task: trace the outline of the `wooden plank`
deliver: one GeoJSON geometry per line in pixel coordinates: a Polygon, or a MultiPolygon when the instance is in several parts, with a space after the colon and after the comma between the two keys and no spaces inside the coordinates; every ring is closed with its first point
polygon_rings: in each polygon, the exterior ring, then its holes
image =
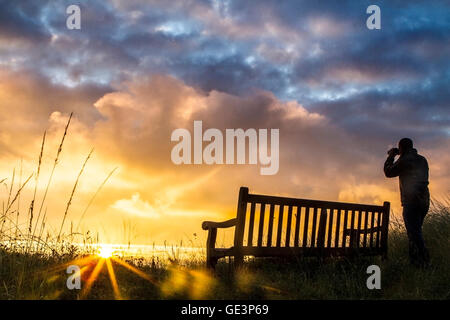
{"type": "Polygon", "coordinates": [[[260,213],[260,217],[258,233],[258,237],[257,244],[258,246],[262,246],[263,233],[264,229],[265,208],[266,204],[265,203],[261,203],[260,213]]]}
{"type": "Polygon", "coordinates": [[[325,242],[325,237],[327,217],[327,209],[325,208],[321,208],[320,218],[319,223],[319,227],[317,237],[317,247],[320,248],[324,248],[325,242]]]}
{"type": "Polygon", "coordinates": [[[275,205],[271,204],[270,205],[269,222],[268,231],[267,246],[271,248],[272,242],[273,222],[274,218],[274,209],[275,205]]]}
{"type": "Polygon", "coordinates": [[[281,238],[283,223],[284,205],[280,205],[279,209],[278,222],[277,235],[276,242],[276,246],[279,247],[281,246],[281,238]]]}
{"type": "Polygon", "coordinates": [[[303,234],[302,247],[307,247],[308,235],[308,231],[309,215],[309,211],[310,209],[311,208],[307,207],[305,209],[305,218],[304,223],[303,234]]]}
{"type": "Polygon", "coordinates": [[[253,234],[255,215],[255,208],[256,204],[253,202],[252,201],[251,206],[249,220],[249,226],[247,244],[248,246],[252,246],[253,242],[253,234]]]}
{"type": "MultiPolygon", "coordinates": [[[[380,246],[380,236],[381,230],[376,232],[376,247],[379,248],[380,246]]],[[[381,213],[379,210],[377,213],[377,227],[381,227],[381,213]]]]}
{"type": "Polygon", "coordinates": [[[333,247],[331,246],[332,242],[332,233],[333,223],[334,209],[330,209],[329,220],[328,228],[327,241],[327,247],[333,247]]]}
{"type": "Polygon", "coordinates": [[[216,228],[227,228],[231,227],[236,226],[237,220],[238,219],[234,218],[229,220],[221,222],[205,221],[202,224],[202,229],[205,230],[216,228]]]}
{"type": "MultiPolygon", "coordinates": [[[[344,215],[344,221],[343,232],[346,228],[347,229],[348,222],[348,218],[349,210],[345,210],[344,215]]],[[[346,237],[343,233],[342,242],[342,246],[340,247],[346,247],[346,237]]]]}
{"type": "Polygon", "coordinates": [[[316,240],[317,216],[317,208],[313,208],[313,216],[312,220],[313,220],[311,239],[311,247],[316,247],[316,240]]]}
{"type": "Polygon", "coordinates": [[[335,231],[335,247],[339,247],[339,241],[340,231],[341,213],[342,213],[341,210],[337,210],[336,228],[335,231]]]}
{"type": "MultiPolygon", "coordinates": [[[[371,228],[374,228],[374,224],[375,218],[374,220],[375,214],[376,213],[372,211],[371,214],[371,228]]],[[[370,233],[370,242],[369,244],[371,248],[373,247],[373,243],[374,233],[370,233]]]]}
{"type": "Polygon", "coordinates": [[[364,210],[382,210],[383,206],[372,205],[366,204],[350,203],[340,202],[324,201],[307,199],[293,198],[273,196],[252,194],[248,194],[248,202],[254,202],[259,203],[264,202],[279,205],[303,206],[304,207],[308,206],[312,208],[316,207],[321,208],[332,209],[330,208],[337,209],[364,210]]]}
{"type": "Polygon", "coordinates": [[[357,231],[358,229],[357,234],[357,246],[359,249],[360,245],[360,241],[361,229],[362,211],[358,211],[358,222],[357,231]]]}
{"type": "Polygon", "coordinates": [[[301,211],[301,207],[297,207],[296,219],[295,226],[294,242],[294,246],[297,247],[299,246],[299,233],[300,227],[301,211]]]}
{"type": "Polygon", "coordinates": [[[370,212],[366,211],[364,213],[364,223],[363,230],[364,228],[363,235],[363,247],[366,247],[367,245],[367,234],[369,213],[370,212]]]}
{"type": "Polygon", "coordinates": [[[288,247],[290,246],[290,235],[291,231],[292,215],[292,206],[289,206],[288,211],[287,226],[286,231],[285,246],[288,247]]]}
{"type": "Polygon", "coordinates": [[[351,215],[351,223],[350,227],[351,231],[350,238],[349,247],[351,247],[352,249],[354,240],[353,234],[354,226],[355,215],[355,211],[352,210],[350,211],[351,215]]]}

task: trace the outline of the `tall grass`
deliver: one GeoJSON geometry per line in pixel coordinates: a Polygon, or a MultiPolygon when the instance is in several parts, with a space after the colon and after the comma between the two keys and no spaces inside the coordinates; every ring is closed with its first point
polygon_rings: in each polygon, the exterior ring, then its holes
{"type": "Polygon", "coordinates": [[[68,235],[64,233],[65,224],[78,184],[87,164],[93,153],[93,148],[89,153],[81,167],[62,215],[62,220],[57,232],[50,230],[47,224],[47,210],[46,203],[55,173],[62,154],[64,149],[64,143],[67,138],[73,113],[71,113],[65,126],[51,169],[51,171],[41,197],[39,194],[39,184],[42,173],[41,173],[47,136],[47,131],[44,131],[41,143],[35,172],[30,174],[26,180],[22,183],[22,164],[20,170],[19,184],[16,191],[16,169],[14,168],[12,172],[11,182],[9,184],[7,178],[0,179],[0,184],[4,184],[8,192],[6,203],[3,202],[0,218],[0,246],[5,250],[7,249],[15,253],[41,256],[47,254],[60,255],[62,256],[67,253],[73,253],[79,249],[72,243],[74,233],[82,236],[81,242],[87,244],[91,244],[96,240],[84,234],[81,234],[77,231],[83,218],[96,197],[116,169],[112,170],[100,185],[83,212],[75,230],[72,221],[68,235]],[[28,207],[28,221],[19,223],[20,207],[20,197],[25,188],[34,176],[34,186],[30,203],[28,207]],[[14,203],[17,203],[17,210],[13,209],[14,203]],[[6,223],[10,226],[5,228],[6,223]]]}
{"type": "MultiPolygon", "coordinates": [[[[173,256],[167,264],[155,259],[149,264],[139,257],[126,259],[126,262],[137,268],[153,281],[151,283],[115,263],[114,269],[122,297],[130,299],[334,299],[450,299],[450,203],[435,202],[425,220],[424,227],[424,236],[431,253],[432,266],[426,269],[418,269],[408,263],[408,243],[401,221],[393,222],[390,231],[388,260],[383,261],[378,257],[337,258],[322,260],[313,258],[295,259],[248,259],[241,270],[235,271],[227,260],[219,261],[214,274],[204,269],[204,259],[194,257],[183,262],[177,259],[177,249],[168,245],[167,250],[173,256]],[[381,290],[369,290],[366,285],[367,276],[366,268],[373,264],[379,265],[381,270],[381,290]]],[[[53,271],[55,267],[69,261],[81,253],[75,252],[64,255],[33,255],[17,253],[0,248],[0,299],[77,299],[80,293],[75,290],[67,290],[65,284],[67,277],[65,270],[53,271]]],[[[87,298],[92,299],[115,299],[108,275],[107,270],[103,270],[87,298]]]]}
{"type": "MultiPolygon", "coordinates": [[[[402,220],[396,215],[392,216],[389,237],[389,259],[383,262],[379,257],[362,257],[354,259],[339,258],[322,260],[311,258],[286,259],[282,261],[275,259],[248,259],[243,268],[236,272],[231,268],[230,259],[219,261],[215,275],[205,270],[203,256],[194,256],[184,261],[180,259],[183,242],[178,246],[171,246],[165,242],[165,249],[169,257],[167,261],[162,261],[155,255],[150,262],[138,257],[124,259],[153,281],[152,285],[121,267],[115,269],[122,297],[138,299],[163,299],[170,298],[201,299],[205,298],[214,299],[450,299],[450,197],[441,201],[434,201],[426,218],[423,229],[424,237],[431,254],[432,264],[429,269],[417,269],[408,263],[408,241],[402,220]],[[366,288],[367,265],[378,264],[382,272],[382,290],[370,290],[366,288]]],[[[39,183],[46,140],[46,131],[43,135],[36,170],[22,183],[22,169],[20,169],[18,186],[16,187],[16,170],[12,169],[11,184],[7,178],[0,179],[0,184],[5,185],[7,194],[0,217],[0,299],[53,299],[60,298],[75,299],[79,297],[78,292],[65,289],[67,276],[64,269],[57,267],[82,256],[93,253],[92,249],[100,240],[91,231],[81,234],[84,249],[74,244],[73,236],[77,235],[81,222],[101,190],[117,168],[113,169],[101,183],[85,207],[75,227],[70,223],[70,232],[64,234],[64,228],[79,181],[92,154],[92,149],[83,163],[75,181],[64,210],[61,215],[62,220],[56,233],[47,227],[47,210],[46,203],[72,118],[71,114],[65,127],[43,195],[39,197],[39,183]],[[28,222],[19,223],[21,194],[34,176],[33,196],[28,209],[28,222]],[[35,209],[39,206],[36,219],[34,217],[35,209]]],[[[105,270],[100,275],[88,298],[97,299],[110,299],[115,297],[105,270]]],[[[132,241],[132,224],[124,223],[124,235],[132,241]]]]}
{"type": "MultiPolygon", "coordinates": [[[[38,160],[37,172],[35,176],[35,185],[33,194],[33,198],[30,204],[29,215],[29,232],[31,235],[32,225],[33,219],[34,205],[36,198],[37,189],[39,180],[41,166],[42,162],[42,158],[44,149],[46,135],[46,131],[44,131],[43,139],[42,140],[40,152],[38,160]]],[[[39,221],[39,216],[38,219],[39,221]]],[[[36,225],[37,227],[37,222],[36,225]]],[[[33,233],[34,235],[34,230],[33,233]]]]}
{"type": "MultiPolygon", "coordinates": [[[[92,149],[85,160],[79,173],[76,180],[71,193],[69,200],[68,200],[61,224],[57,239],[58,242],[60,239],[64,224],[66,218],[74,195],[81,176],[84,170],[87,163],[91,156],[92,155],[93,149],[92,149]]],[[[72,231],[71,229],[71,233],[72,235],[72,231]]]]}

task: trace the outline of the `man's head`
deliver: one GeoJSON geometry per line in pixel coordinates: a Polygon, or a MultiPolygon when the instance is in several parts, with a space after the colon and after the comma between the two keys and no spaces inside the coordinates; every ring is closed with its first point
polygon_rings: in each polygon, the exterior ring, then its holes
{"type": "Polygon", "coordinates": [[[399,154],[401,155],[407,152],[412,149],[413,149],[413,142],[411,139],[407,138],[403,138],[399,141],[398,146],[399,150],[399,154]]]}

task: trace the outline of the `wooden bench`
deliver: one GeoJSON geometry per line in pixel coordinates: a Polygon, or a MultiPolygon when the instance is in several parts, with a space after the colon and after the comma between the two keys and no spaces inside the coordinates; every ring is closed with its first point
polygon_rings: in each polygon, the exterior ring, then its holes
{"type": "Polygon", "coordinates": [[[265,257],[290,256],[294,255],[303,256],[349,256],[357,254],[368,255],[382,255],[385,259],[387,255],[388,227],[389,223],[390,203],[385,201],[383,206],[301,199],[273,196],[250,194],[247,187],[240,187],[236,218],[222,222],[204,221],[201,228],[208,230],[207,247],[207,266],[214,268],[218,259],[228,256],[234,256],[235,266],[241,266],[244,256],[265,257]],[[234,246],[229,248],[215,248],[217,229],[235,227],[234,240],[234,246]]]}

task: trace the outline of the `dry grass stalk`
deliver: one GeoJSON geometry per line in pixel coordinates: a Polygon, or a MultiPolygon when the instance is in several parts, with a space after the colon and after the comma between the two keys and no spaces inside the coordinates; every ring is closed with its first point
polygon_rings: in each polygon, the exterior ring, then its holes
{"type": "Polygon", "coordinates": [[[86,164],[90,158],[93,152],[93,149],[92,149],[85,160],[79,173],[76,180],[69,199],[67,203],[62,222],[60,228],[60,230],[58,234],[57,241],[59,241],[61,235],[65,220],[69,210],[72,200],[78,184],[80,178],[85,168],[86,164]]]}
{"type": "Polygon", "coordinates": [[[33,237],[34,237],[36,226],[38,223],[39,218],[41,214],[42,209],[45,202],[49,187],[51,183],[56,166],[59,160],[59,157],[61,153],[65,138],[67,134],[68,128],[70,124],[73,115],[73,111],[69,117],[68,121],[66,125],[62,139],[58,149],[52,169],[44,194],[40,207],[38,214],[38,219],[36,220],[36,224],[34,229],[33,232],[33,237]]]}
{"type": "Polygon", "coordinates": [[[37,189],[40,172],[42,161],[43,154],[46,136],[46,131],[44,131],[43,139],[42,140],[40,153],[38,161],[37,173],[35,179],[35,186],[33,196],[33,198],[31,202],[29,211],[30,215],[29,220],[29,234],[31,234],[32,225],[34,208],[34,204],[35,202],[37,189]]]}
{"type": "Polygon", "coordinates": [[[88,204],[82,214],[76,227],[75,232],[78,232],[81,222],[89,208],[93,202],[100,191],[112,175],[118,168],[116,167],[111,171],[105,179],[100,185],[93,196],[90,200],[88,204]]]}

